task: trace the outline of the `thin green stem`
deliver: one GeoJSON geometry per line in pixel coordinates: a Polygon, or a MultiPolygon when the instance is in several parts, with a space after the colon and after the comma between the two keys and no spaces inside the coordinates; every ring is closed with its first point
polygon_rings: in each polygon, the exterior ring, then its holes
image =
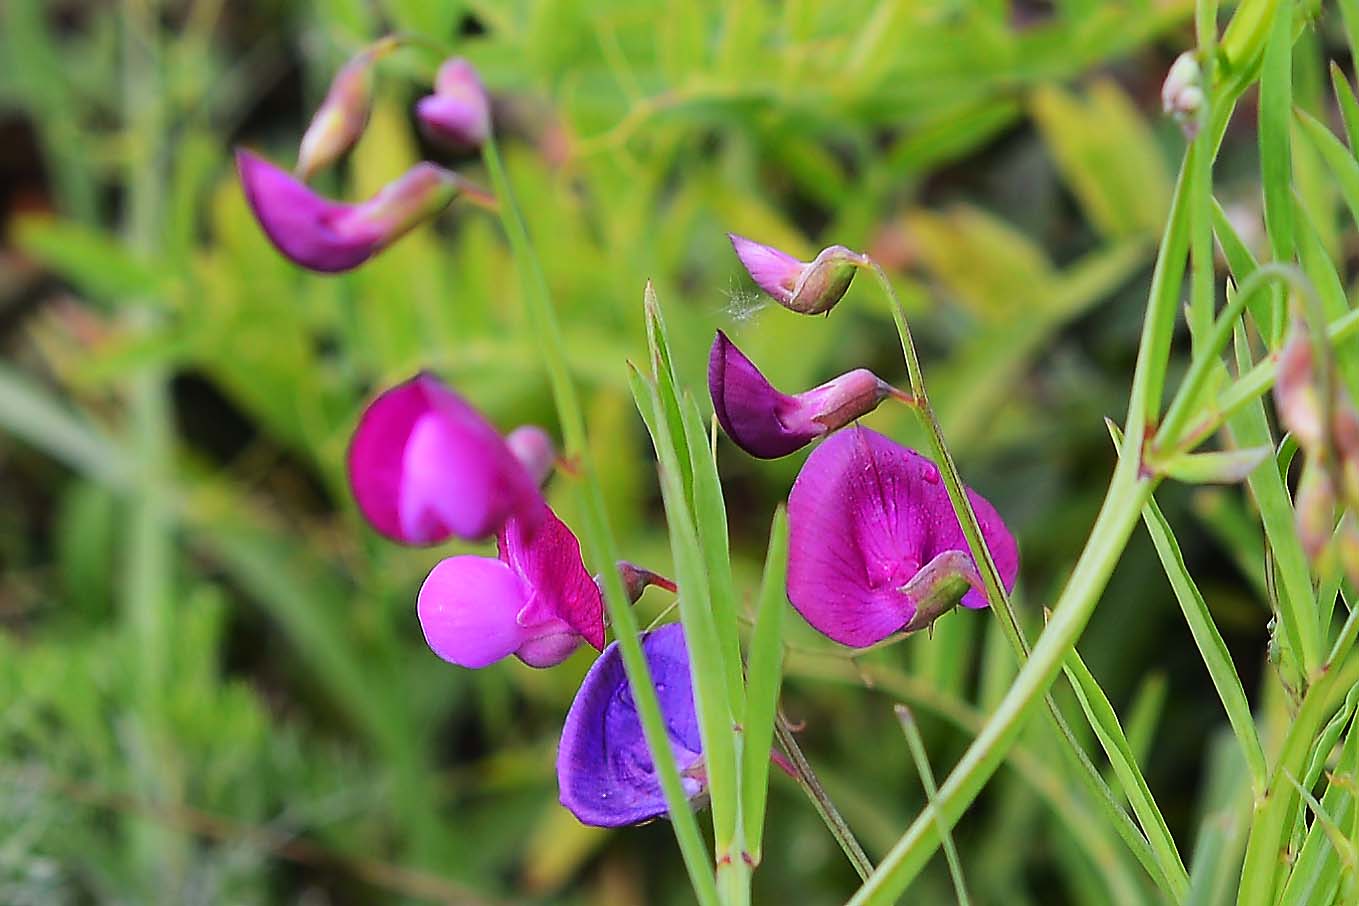
{"type": "MultiPolygon", "coordinates": [[[[926,802],[932,804],[938,794],[937,787],[922,737],[909,708],[903,704],[896,704],[895,710],[926,795],[926,802]]],[[[969,906],[970,902],[967,892],[960,859],[948,828],[941,825],[939,831],[943,840],[943,848],[959,906],[969,906]]]]}
{"type": "Polygon", "coordinates": [[[874,866],[844,819],[824,789],[797,742],[794,734],[786,719],[780,714],[775,721],[775,734],[791,763],[797,780],[804,790],[861,879],[866,881],[873,871],[874,866]]]}
{"type": "Polygon", "coordinates": [[[938,820],[952,827],[998,767],[1038,699],[1044,696],[1090,618],[1124,550],[1143,507],[1158,482],[1140,469],[1140,455],[1148,419],[1159,409],[1187,247],[1187,221],[1183,188],[1190,170],[1183,166],[1154,271],[1130,396],[1124,441],[1105,499],[1082,553],[1054,608],[1051,620],[989,721],[942,786],[938,799],[919,816],[851,901],[851,906],[884,906],[895,901],[939,844],[938,820]]]}
{"type": "MultiPolygon", "coordinates": [[[[500,204],[500,216],[512,250],[527,305],[527,313],[547,369],[567,453],[578,465],[577,495],[583,519],[582,535],[593,562],[612,564],[619,559],[592,457],[588,448],[582,410],[568,371],[564,344],[541,266],[533,249],[494,138],[488,137],[481,151],[500,204]]],[[[702,906],[714,906],[721,902],[707,849],[683,790],[651,675],[640,642],[637,622],[616,569],[603,569],[605,602],[648,747],[663,791],[676,837],[695,895],[702,906]]]]}
{"type": "Polygon", "coordinates": [[[1182,441],[1196,402],[1231,338],[1235,324],[1255,295],[1272,283],[1281,282],[1291,286],[1306,297],[1315,298],[1315,290],[1300,271],[1292,265],[1269,263],[1259,267],[1246,278],[1213,325],[1212,332],[1195,352],[1192,362],[1151,444],[1153,455],[1182,451],[1182,441]]]}
{"type": "MultiPolygon", "coordinates": [[[[885,271],[865,255],[862,265],[872,270],[890,305],[903,350],[912,393],[913,406],[927,432],[953,509],[984,585],[991,606],[1020,664],[1030,657],[1030,646],[1019,624],[1009,596],[987,546],[960,475],[944,439],[942,429],[929,400],[905,311],[885,271]]],[[[1056,702],[1047,694],[1043,695],[1048,717],[1061,741],[1060,749],[1075,774],[1086,786],[1105,817],[1160,887],[1178,898],[1188,888],[1188,876],[1169,836],[1155,834],[1155,828],[1147,828],[1146,836],[1133,823],[1106,782],[1080,746],[1056,702]]]]}

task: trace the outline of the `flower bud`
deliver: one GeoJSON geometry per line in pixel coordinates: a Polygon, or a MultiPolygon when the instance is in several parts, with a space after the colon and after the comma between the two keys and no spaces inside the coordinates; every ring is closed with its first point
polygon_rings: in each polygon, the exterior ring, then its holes
{"type": "Polygon", "coordinates": [[[1321,462],[1310,458],[1304,466],[1294,500],[1295,522],[1303,549],[1314,563],[1320,560],[1330,542],[1335,526],[1336,494],[1330,473],[1321,462]]]}
{"type": "MultiPolygon", "coordinates": [[[[557,769],[560,802],[584,824],[602,827],[618,827],[641,823],[668,814],[667,804],[628,684],[619,646],[615,642],[596,660],[585,677],[567,715],[558,750],[557,769]]],[[[702,743],[696,717],[688,655],[682,625],[672,622],[643,635],[640,642],[653,681],[671,751],[685,794],[692,803],[701,802],[706,790],[702,743]]]]}
{"type": "Polygon", "coordinates": [[[772,459],[787,455],[874,410],[894,390],[870,371],[857,369],[798,395],[787,395],[774,388],[752,362],[719,330],[710,353],[708,380],[715,413],[726,434],[741,448],[756,458],[772,459]]]}
{"type": "Polygon", "coordinates": [[[1192,138],[1198,131],[1198,114],[1204,102],[1204,91],[1202,73],[1194,51],[1186,51],[1175,60],[1168,72],[1162,87],[1162,103],[1164,112],[1172,116],[1179,124],[1188,137],[1192,138]]]}
{"type": "Polygon", "coordinates": [[[673,593],[677,591],[676,583],[654,572],[626,561],[618,561],[616,567],[623,581],[624,588],[630,603],[636,603],[640,598],[647,587],[657,586],[673,593]]]}
{"type": "Polygon", "coordinates": [[[788,309],[804,314],[819,314],[829,311],[845,294],[857,268],[866,260],[864,256],[839,245],[826,248],[811,262],[803,262],[781,251],[734,234],[728,234],[739,259],[759,288],[788,309]]]}
{"type": "Polygon", "coordinates": [[[420,223],[440,212],[457,195],[461,182],[456,174],[428,163],[420,163],[362,204],[340,203],[318,195],[291,174],[247,151],[237,150],[236,163],[245,196],[262,230],[280,253],[302,267],[321,273],[343,272],[358,266],[420,223]]]}
{"type": "Polygon", "coordinates": [[[1293,435],[1303,449],[1314,455],[1319,452],[1323,437],[1323,419],[1321,398],[1317,385],[1312,346],[1306,327],[1300,320],[1295,320],[1279,358],[1274,389],[1275,402],[1280,421],[1293,435]]]}
{"type": "Polygon", "coordinates": [[[443,63],[436,76],[434,93],[423,98],[416,104],[416,116],[423,130],[432,140],[459,150],[479,147],[489,135],[491,126],[489,98],[474,67],[466,59],[454,58],[443,63]]]}
{"type": "Polygon", "coordinates": [[[541,486],[551,475],[557,460],[557,451],[551,438],[545,430],[540,427],[532,425],[526,425],[513,429],[505,438],[506,444],[537,484],[541,486]]]}
{"type": "Polygon", "coordinates": [[[355,144],[366,126],[370,115],[374,82],[373,65],[380,53],[371,48],[357,55],[346,63],[335,76],[325,98],[313,117],[300,143],[296,173],[304,181],[332,164],[355,144]]]}

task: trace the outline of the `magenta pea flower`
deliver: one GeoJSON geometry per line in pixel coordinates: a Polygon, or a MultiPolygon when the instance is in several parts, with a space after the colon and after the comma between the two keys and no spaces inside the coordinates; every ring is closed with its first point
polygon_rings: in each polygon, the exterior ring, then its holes
{"type": "Polygon", "coordinates": [[[530,468],[517,456],[511,446],[480,413],[431,374],[423,373],[382,393],[367,407],[351,440],[347,459],[348,479],[361,512],[377,531],[393,540],[410,545],[429,545],[455,537],[473,541],[495,535],[510,517],[518,513],[532,514],[542,505],[538,486],[553,462],[542,450],[549,442],[540,429],[518,429],[508,439],[528,453],[530,468]]]}
{"type": "Polygon", "coordinates": [[[463,187],[460,176],[426,161],[416,165],[365,202],[354,204],[337,202],[319,195],[291,174],[248,151],[238,150],[235,158],[246,199],[265,234],[280,253],[302,267],[322,273],[342,272],[358,266],[417,226],[430,219],[447,207],[463,187]]]}
{"type": "MultiPolygon", "coordinates": [[[[583,824],[604,827],[616,827],[640,823],[667,814],[668,810],[625,673],[617,642],[606,649],[588,671],[568,713],[558,749],[557,767],[560,800],[583,824]]],[[[691,801],[701,799],[706,788],[701,741],[694,704],[687,650],[681,624],[671,623],[643,635],[641,643],[656,690],[672,752],[685,792],[691,801]]]]}
{"type": "MultiPolygon", "coordinates": [[[[924,628],[958,603],[974,609],[987,606],[985,592],[936,466],[922,455],[870,430],[856,426],[831,436],[806,459],[789,496],[789,566],[787,589],[791,603],[814,628],[836,641],[855,648],[868,647],[898,632],[924,628]]],[[[1006,590],[1013,589],[1019,562],[1015,540],[992,505],[969,488],[967,493],[1006,590]]]]}
{"type": "Polygon", "coordinates": [[[818,314],[826,312],[839,302],[849,287],[856,269],[866,261],[866,257],[843,246],[835,245],[822,250],[812,262],[804,262],[782,251],[735,234],[728,234],[737,256],[760,289],[785,307],[803,314],[818,314]]]}
{"type": "Polygon", "coordinates": [[[509,518],[498,535],[499,558],[468,555],[450,557],[437,564],[422,584],[416,610],[428,645],[442,659],[469,668],[481,668],[513,654],[532,667],[549,667],[561,662],[585,642],[600,650],[605,638],[603,599],[598,585],[583,565],[578,540],[544,502],[529,511],[509,518]]]}
{"type": "Polygon", "coordinates": [[[708,382],[715,413],[725,432],[740,447],[756,458],[771,459],[785,456],[872,411],[888,396],[906,397],[866,369],[856,369],[810,390],[794,395],[784,394],[773,387],[753,363],[719,329],[710,352],[708,382]]]}
{"type": "Polygon", "coordinates": [[[434,93],[423,98],[416,105],[417,118],[426,134],[432,139],[455,149],[466,149],[479,147],[489,135],[491,126],[489,99],[475,68],[465,59],[455,58],[443,62],[436,75],[434,93]]]}

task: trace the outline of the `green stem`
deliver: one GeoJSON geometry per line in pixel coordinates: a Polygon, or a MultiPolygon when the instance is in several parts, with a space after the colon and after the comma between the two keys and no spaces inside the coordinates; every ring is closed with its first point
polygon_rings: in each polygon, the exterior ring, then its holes
{"type": "Polygon", "coordinates": [[[1153,275],[1130,396],[1124,442],[1103,504],[1084,549],[1053,610],[1053,616],[996,711],[945,782],[936,801],[919,816],[851,901],[851,906],[887,906],[905,889],[939,843],[938,824],[940,817],[951,828],[1001,763],[1035,704],[1045,694],[1094,611],[1157,479],[1141,472],[1140,459],[1147,422],[1159,408],[1187,250],[1187,221],[1183,189],[1190,170],[1183,165],[1153,275]]]}
{"type": "Polygon", "coordinates": [[[1269,263],[1259,267],[1245,280],[1214,323],[1212,332],[1195,352],[1193,360],[1151,444],[1153,454],[1181,452],[1182,440],[1197,399],[1230,340],[1236,322],[1256,294],[1275,281],[1288,284],[1309,299],[1316,299],[1315,290],[1300,271],[1292,265],[1269,263]]]}
{"type": "MultiPolygon", "coordinates": [[[[619,559],[592,456],[587,446],[585,424],[576,390],[569,375],[563,340],[541,265],[533,249],[494,138],[488,136],[481,153],[500,203],[500,215],[515,261],[532,328],[547,370],[567,455],[576,462],[579,479],[575,488],[583,521],[582,536],[592,561],[612,564],[619,559]]],[[[650,671],[640,644],[638,621],[629,604],[617,569],[603,569],[605,602],[648,747],[663,790],[676,838],[696,897],[703,906],[715,906],[721,901],[706,846],[682,787],[650,671]]]]}
{"type": "Polygon", "coordinates": [[[786,719],[780,714],[776,719],[775,730],[778,739],[793,766],[796,779],[802,787],[861,879],[866,881],[872,873],[874,866],[848,825],[824,789],[797,742],[794,734],[786,719]]]}
{"type": "MultiPolygon", "coordinates": [[[[1019,663],[1023,664],[1030,656],[1030,646],[1020,626],[1011,601],[988,548],[959,473],[943,437],[942,428],[931,406],[904,307],[884,270],[865,255],[863,266],[871,269],[890,304],[904,353],[915,409],[927,431],[951,503],[985,589],[992,610],[996,615],[1019,663]]],[[[1060,750],[1101,811],[1131,851],[1163,890],[1179,899],[1188,888],[1188,874],[1168,834],[1155,834],[1156,828],[1147,828],[1146,835],[1134,824],[1078,742],[1052,695],[1043,695],[1048,718],[1061,741],[1060,750]]]]}

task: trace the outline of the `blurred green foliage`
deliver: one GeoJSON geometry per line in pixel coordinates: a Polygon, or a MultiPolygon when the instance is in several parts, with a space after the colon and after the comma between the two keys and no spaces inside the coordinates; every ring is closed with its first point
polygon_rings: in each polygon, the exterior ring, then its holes
{"type": "MultiPolygon", "coordinates": [[[[827,319],[795,319],[756,300],[723,235],[738,231],[808,257],[826,243],[869,249],[888,266],[913,315],[935,404],[967,480],[994,501],[1021,537],[1024,603],[1047,601],[1083,540],[1112,460],[1100,415],[1121,413],[1154,243],[1164,221],[1182,136],[1156,112],[1160,76],[1193,37],[1189,2],[664,2],[346,0],[89,4],[8,0],[0,11],[0,101],[35,158],[12,182],[0,279],[0,702],[0,902],[614,902],[683,903],[690,897],[666,827],[611,833],[579,827],[555,802],[554,740],[587,658],[541,673],[510,663],[473,674],[441,663],[422,645],[413,594],[440,551],[405,551],[378,538],[358,519],[342,475],[346,439],[372,390],[425,367],[438,371],[503,427],[553,419],[506,246],[493,218],[461,207],[345,278],[306,275],[275,254],[251,219],[230,168],[231,145],[243,142],[286,164],[332,72],[361,43],[391,29],[447,42],[478,64],[495,97],[498,129],[558,306],[615,529],[628,558],[669,570],[653,459],[628,395],[625,362],[645,354],[640,292],[650,278],[664,302],[681,379],[700,389],[713,329],[727,328],[780,387],[804,388],[861,363],[904,383],[888,316],[861,286],[827,319]]],[[[890,704],[909,701],[941,777],[1002,693],[1015,665],[991,622],[965,612],[898,646],[851,663],[793,617],[784,704],[831,793],[874,857],[891,844],[924,800],[890,704]]],[[[1108,692],[1183,849],[1236,766],[1207,754],[1210,729],[1226,725],[1148,543],[1137,538],[1081,648],[1108,692]]],[[[1058,770],[1051,731],[1035,725],[956,836],[976,902],[1150,903],[1155,892],[1086,799],[1058,770]]],[[[1162,495],[1192,568],[1252,687],[1264,654],[1263,541],[1239,494],[1210,490],[1162,495]]],[[[853,875],[795,786],[776,774],[758,902],[840,903],[853,875]]],[[[384,62],[381,98],[364,139],[326,191],[362,198],[420,157],[407,108],[438,59],[411,49],[384,62]]],[[[770,515],[802,459],[759,464],[721,448],[738,582],[752,597],[770,515]]],[[[1254,134],[1229,132],[1218,164],[1219,190],[1247,243],[1262,234],[1254,172],[1254,134]]],[[[1301,159],[1298,196],[1326,250],[1339,248],[1331,182],[1301,159]]],[[[1319,109],[1328,32],[1316,29],[1294,79],[1300,107],[1319,109]]],[[[921,902],[952,901],[940,858],[912,893],[921,902]]],[[[906,413],[885,409],[868,422],[918,443],[906,413]]]]}

